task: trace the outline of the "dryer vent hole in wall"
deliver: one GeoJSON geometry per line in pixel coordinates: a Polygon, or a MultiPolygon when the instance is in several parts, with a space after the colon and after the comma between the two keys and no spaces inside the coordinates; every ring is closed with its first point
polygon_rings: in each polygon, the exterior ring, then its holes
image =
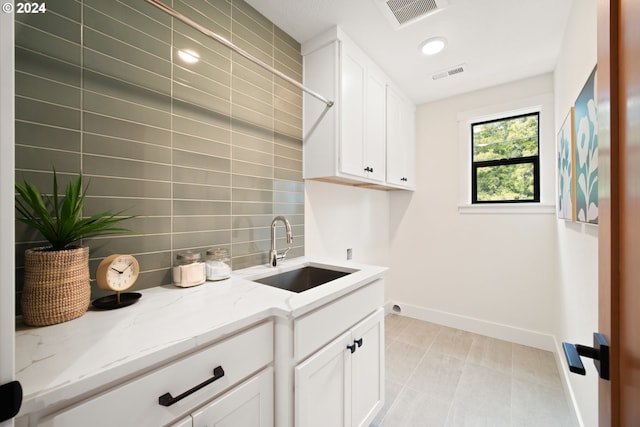
{"type": "Polygon", "coordinates": [[[399,305],[395,304],[392,307],[393,312],[400,314],[401,312],[401,307],[399,305]]]}

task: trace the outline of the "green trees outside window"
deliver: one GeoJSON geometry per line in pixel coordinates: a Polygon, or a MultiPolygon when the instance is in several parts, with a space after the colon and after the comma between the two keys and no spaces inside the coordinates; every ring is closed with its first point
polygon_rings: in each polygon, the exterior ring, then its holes
{"type": "Polygon", "coordinates": [[[471,124],[472,140],[472,203],[492,203],[539,202],[540,198],[539,151],[539,112],[528,114],[471,124]]]}

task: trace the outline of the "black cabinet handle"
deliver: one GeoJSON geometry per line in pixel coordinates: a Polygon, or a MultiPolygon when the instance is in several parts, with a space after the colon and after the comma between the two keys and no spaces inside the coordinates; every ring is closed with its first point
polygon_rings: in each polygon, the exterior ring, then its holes
{"type": "Polygon", "coordinates": [[[167,407],[172,405],[219,379],[223,377],[225,373],[224,372],[223,367],[219,366],[213,369],[213,377],[209,378],[209,379],[179,395],[174,398],[170,393],[166,393],[158,398],[159,404],[167,407]]]}
{"type": "Polygon", "coordinates": [[[407,181],[409,180],[405,177],[402,177],[401,180],[402,181],[406,182],[407,181]]]}
{"type": "Polygon", "coordinates": [[[375,170],[372,168],[367,166],[367,167],[364,168],[364,171],[367,172],[372,172],[375,170]]]}
{"type": "Polygon", "coordinates": [[[354,341],[352,345],[347,345],[347,347],[350,351],[352,355],[356,350],[356,349],[361,347],[363,344],[363,339],[361,338],[359,339],[354,341]]]}

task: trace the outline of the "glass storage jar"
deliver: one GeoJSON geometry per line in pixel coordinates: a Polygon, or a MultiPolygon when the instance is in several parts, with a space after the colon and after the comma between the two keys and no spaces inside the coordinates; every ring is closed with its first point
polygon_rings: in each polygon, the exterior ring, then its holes
{"type": "Polygon", "coordinates": [[[206,251],[206,278],[211,281],[222,280],[230,277],[231,273],[231,268],[224,262],[229,260],[226,249],[218,248],[211,248],[206,251]]]}
{"type": "Polygon", "coordinates": [[[173,269],[173,282],[176,286],[185,287],[189,287],[201,284],[206,281],[206,273],[205,264],[201,258],[200,253],[188,251],[186,252],[182,252],[177,254],[173,269]]]}

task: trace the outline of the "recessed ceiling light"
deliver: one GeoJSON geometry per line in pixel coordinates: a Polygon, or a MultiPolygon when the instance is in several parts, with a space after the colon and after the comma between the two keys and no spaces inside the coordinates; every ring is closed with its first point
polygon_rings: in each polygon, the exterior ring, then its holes
{"type": "Polygon", "coordinates": [[[426,55],[433,55],[438,53],[442,51],[446,45],[447,41],[444,37],[435,37],[425,40],[420,46],[422,53],[426,55]]]}
{"type": "Polygon", "coordinates": [[[184,61],[191,64],[195,63],[199,61],[199,56],[196,52],[186,49],[188,50],[178,50],[178,56],[184,61]]]}

